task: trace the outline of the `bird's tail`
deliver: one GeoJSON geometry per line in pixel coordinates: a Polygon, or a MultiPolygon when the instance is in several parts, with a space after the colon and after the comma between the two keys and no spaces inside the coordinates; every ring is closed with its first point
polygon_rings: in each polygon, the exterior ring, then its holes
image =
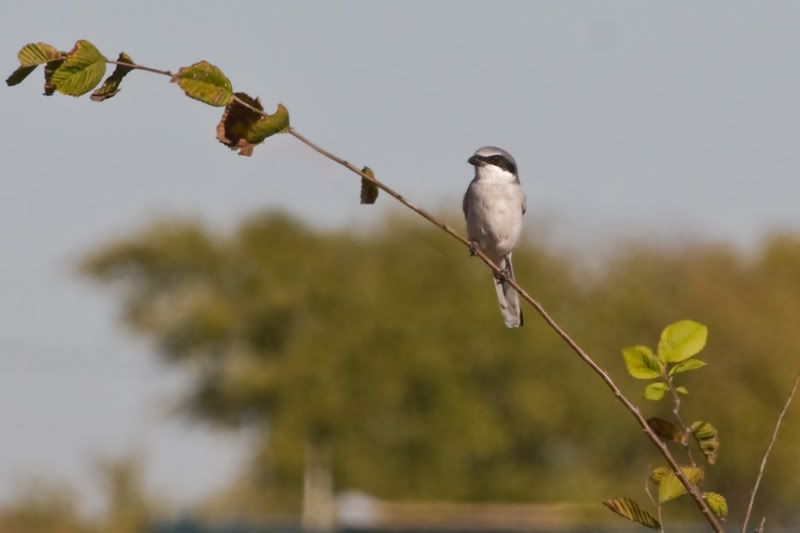
{"type": "MultiPolygon", "coordinates": [[[[510,328],[520,327],[524,324],[523,315],[520,306],[518,292],[508,283],[499,279],[495,278],[495,286],[502,316],[506,326],[510,328]]],[[[499,266],[504,269],[510,279],[515,279],[513,269],[510,252],[503,260],[499,266]]]]}

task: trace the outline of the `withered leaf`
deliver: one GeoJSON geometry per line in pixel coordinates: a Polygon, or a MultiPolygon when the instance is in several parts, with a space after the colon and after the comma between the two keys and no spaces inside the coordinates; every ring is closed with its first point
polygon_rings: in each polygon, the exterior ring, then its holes
{"type": "MultiPolygon", "coordinates": [[[[379,189],[375,183],[363,177],[361,178],[360,204],[374,204],[379,194],[379,189]]],[[[374,172],[369,167],[365,166],[361,170],[362,173],[374,178],[374,172]]]]}
{"type": "Polygon", "coordinates": [[[52,77],[54,72],[61,66],[64,60],[55,60],[57,61],[52,61],[46,64],[44,68],[44,95],[50,96],[55,93],[56,88],[52,81],[52,77]]]}
{"type": "MultiPolygon", "coordinates": [[[[119,92],[122,79],[131,71],[135,68],[118,64],[112,74],[106,79],[101,87],[94,91],[90,97],[94,101],[101,102],[114,96],[119,92]]],[[[123,63],[134,64],[132,58],[124,52],[119,54],[117,61],[123,63]]]]}
{"type": "Polygon", "coordinates": [[[7,86],[13,86],[19,84],[36,68],[36,64],[31,66],[21,66],[16,69],[6,80],[7,86]]]}
{"type": "Polygon", "coordinates": [[[269,136],[288,130],[289,120],[288,112],[284,106],[279,104],[277,110],[272,115],[262,114],[263,108],[258,98],[254,98],[242,92],[236,92],[231,102],[227,105],[217,128],[217,139],[224,144],[241,155],[246,156],[252,155],[254,148],[269,136]]]}
{"type": "Polygon", "coordinates": [[[655,417],[650,417],[647,421],[648,426],[652,429],[655,434],[665,441],[673,441],[685,444],[688,438],[683,433],[676,425],[669,421],[655,417]]]}

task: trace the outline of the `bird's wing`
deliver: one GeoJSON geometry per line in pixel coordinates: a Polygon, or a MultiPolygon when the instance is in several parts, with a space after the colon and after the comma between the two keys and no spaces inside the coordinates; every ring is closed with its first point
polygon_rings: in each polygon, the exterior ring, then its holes
{"type": "Polygon", "coordinates": [[[462,201],[462,210],[464,214],[465,218],[467,215],[467,207],[468,197],[470,194],[472,184],[470,184],[467,189],[467,190],[464,195],[462,201]]]}
{"type": "Polygon", "coordinates": [[[522,195],[523,193],[522,200],[522,212],[523,216],[526,212],[527,210],[527,199],[525,194],[523,190],[522,195]]]}

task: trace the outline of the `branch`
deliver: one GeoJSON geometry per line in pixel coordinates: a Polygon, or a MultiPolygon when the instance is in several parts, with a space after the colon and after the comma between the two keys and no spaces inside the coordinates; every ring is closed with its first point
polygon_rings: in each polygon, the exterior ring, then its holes
{"type": "MultiPolygon", "coordinates": [[[[566,343],[605,383],[616,397],[632,415],[645,433],[662,454],[673,471],[692,497],[715,532],[724,531],[716,516],[706,502],[698,488],[689,481],[667,447],[649,426],[637,407],[624,395],[607,372],[594,361],[551,316],[544,307],[513,279],[506,280],[540,315],[545,321],[566,343]]],[[[424,210],[414,205],[401,195],[375,178],[366,174],[350,163],[338,157],[310,141],[292,127],[288,132],[305,144],[325,157],[341,165],[371,182],[404,205],[444,231],[469,248],[469,241],[424,210]]],[[[476,255],[496,274],[501,274],[502,270],[478,249],[476,255]]]]}
{"type": "MultiPolygon", "coordinates": [[[[771,439],[762,457],[759,469],[750,497],[741,532],[746,533],[748,523],[750,519],[757,491],[764,473],[766,464],[780,429],[784,417],[791,403],[800,382],[800,372],[795,379],[792,387],[777,420],[771,439]]],[[[763,530],[764,519],[759,527],[763,530]]]]}
{"type": "MultiPolygon", "coordinates": [[[[714,531],[720,533],[724,531],[716,516],[707,504],[697,486],[690,482],[665,444],[651,429],[637,407],[624,395],[606,371],[597,364],[566,332],[550,315],[543,306],[513,279],[508,279],[507,283],[513,287],[523,299],[527,301],[556,333],[603,381],[641,427],[643,431],[664,457],[672,470],[687,490],[714,531]]],[[[413,204],[402,195],[377,179],[363,172],[352,164],[314,143],[293,128],[289,128],[288,133],[324,157],[344,167],[372,183],[402,204],[464,245],[470,247],[469,241],[447,225],[423,209],[413,204]]],[[[169,72],[136,64],[107,61],[110,63],[117,64],[166,76],[172,76],[169,72]]],[[[474,252],[495,274],[500,275],[504,271],[479,249],[474,252]]],[[[235,102],[267,118],[267,113],[234,95],[235,102]]]]}
{"type": "MultiPolygon", "coordinates": [[[[664,533],[662,511],[662,507],[661,503],[654,498],[652,494],[649,485],[650,481],[649,476],[645,480],[644,490],[653,505],[657,510],[657,517],[659,524],[658,533],[664,533]]],[[[648,465],[648,472],[652,469],[651,465],[648,465]]]]}
{"type": "Polygon", "coordinates": [[[680,414],[680,410],[681,402],[680,397],[673,382],[673,378],[670,376],[666,376],[669,389],[673,398],[673,414],[676,420],[680,424],[680,428],[683,434],[685,442],[682,443],[686,450],[690,463],[693,467],[697,465],[693,458],[688,440],[691,430],[684,422],[680,414]]]}

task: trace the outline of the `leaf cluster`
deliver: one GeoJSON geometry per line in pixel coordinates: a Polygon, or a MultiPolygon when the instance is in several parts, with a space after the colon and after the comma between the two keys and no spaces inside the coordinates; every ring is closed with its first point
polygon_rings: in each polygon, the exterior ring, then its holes
{"type": "MultiPolygon", "coordinates": [[[[112,74],[91,95],[91,101],[102,102],[119,94],[122,81],[130,71],[141,69],[170,76],[171,81],[179,86],[187,96],[212,106],[226,107],[217,128],[217,140],[243,156],[250,156],[256,146],[272,135],[289,131],[289,113],[281,103],[273,114],[266,113],[258,99],[241,92],[234,93],[232,83],[219,68],[204,60],[179,69],[175,74],[137,65],[127,53],[121,52],[115,62],[116,66],[112,74]]],[[[87,93],[99,85],[106,71],[106,64],[111,62],[88,40],[79,40],[69,52],[63,52],[49,44],[40,42],[27,44],[18,52],[19,66],[6,80],[7,85],[12,86],[19,84],[40,65],[44,65],[44,94],[49,96],[56,92],[77,97],[87,93]]]]}
{"type": "MultiPolygon", "coordinates": [[[[705,325],[689,320],[682,320],[666,326],[661,333],[656,353],[643,344],[622,349],[623,358],[629,374],[637,380],[659,380],[646,386],[643,397],[652,401],[659,401],[670,391],[676,404],[673,411],[677,424],[658,417],[648,418],[648,426],[657,436],[667,442],[677,442],[686,447],[691,433],[709,465],[716,463],[719,447],[717,429],[707,421],[697,421],[685,428],[679,414],[680,404],[679,394],[686,395],[688,391],[685,386],[676,386],[673,379],[676,375],[704,367],[708,363],[695,357],[705,348],[709,331],[705,325]]],[[[667,467],[658,467],[651,472],[649,480],[658,487],[657,505],[660,517],[660,506],[687,493],[687,489],[673,470],[667,467]]],[[[609,509],[629,520],[634,521],[652,529],[662,529],[662,524],[654,515],[629,498],[618,498],[604,502],[609,509]]],[[[704,492],[702,496],[716,515],[724,520],[728,513],[727,500],[720,493],[704,492]]],[[[689,454],[692,466],[681,466],[682,473],[691,484],[698,485],[704,480],[704,470],[696,465],[689,454]]]]}

